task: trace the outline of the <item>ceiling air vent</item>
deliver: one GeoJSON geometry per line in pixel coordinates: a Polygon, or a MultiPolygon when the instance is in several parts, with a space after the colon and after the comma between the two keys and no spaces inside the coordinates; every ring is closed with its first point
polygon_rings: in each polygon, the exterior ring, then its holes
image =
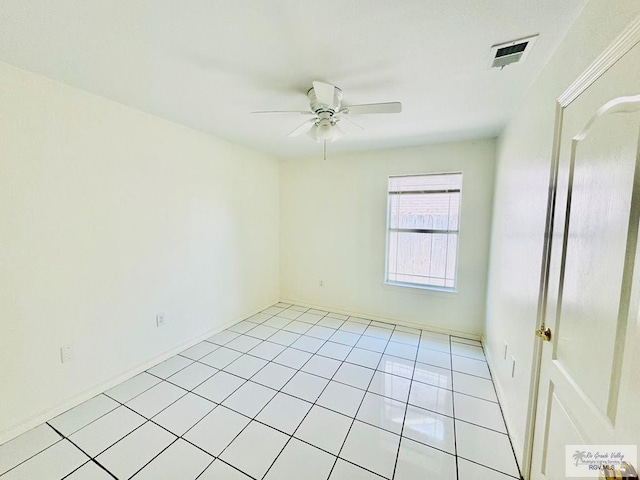
{"type": "Polygon", "coordinates": [[[492,46],[491,49],[490,64],[490,68],[499,68],[501,69],[508,65],[518,62],[524,61],[534,44],[538,36],[538,35],[532,36],[492,46]]]}

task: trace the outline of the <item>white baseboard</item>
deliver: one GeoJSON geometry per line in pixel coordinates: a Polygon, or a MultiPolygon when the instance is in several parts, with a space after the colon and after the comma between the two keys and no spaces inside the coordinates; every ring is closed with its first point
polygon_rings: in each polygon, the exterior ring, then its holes
{"type": "Polygon", "coordinates": [[[511,427],[512,423],[508,414],[503,407],[506,403],[505,395],[497,376],[494,372],[496,371],[492,358],[490,350],[486,348],[483,339],[482,341],[486,358],[498,399],[505,422],[507,431],[512,443],[517,463],[520,469],[522,468],[522,460],[520,456],[523,451],[523,446],[519,440],[510,433],[514,430],[511,427]]]}
{"type": "Polygon", "coordinates": [[[239,318],[233,319],[190,340],[182,343],[145,362],[127,370],[64,401],[27,419],[19,424],[0,432],[0,445],[51,419],[80,404],[139,374],[215,334],[277,303],[277,301],[273,301],[239,318]]]}
{"type": "Polygon", "coordinates": [[[369,314],[360,313],[327,306],[321,306],[296,300],[286,299],[281,299],[280,302],[297,305],[320,310],[326,311],[378,321],[395,324],[407,327],[428,330],[434,332],[457,336],[475,340],[481,340],[481,335],[450,329],[419,323],[398,318],[385,317],[369,314]]]}

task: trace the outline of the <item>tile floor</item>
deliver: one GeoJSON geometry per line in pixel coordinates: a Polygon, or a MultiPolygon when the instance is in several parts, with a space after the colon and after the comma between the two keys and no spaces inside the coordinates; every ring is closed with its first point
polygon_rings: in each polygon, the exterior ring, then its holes
{"type": "Polygon", "coordinates": [[[279,303],[212,337],[9,442],[0,446],[0,479],[59,480],[148,479],[159,480],[240,480],[244,479],[373,480],[383,478],[397,480],[507,480],[520,477],[483,351],[478,341],[279,303]]]}

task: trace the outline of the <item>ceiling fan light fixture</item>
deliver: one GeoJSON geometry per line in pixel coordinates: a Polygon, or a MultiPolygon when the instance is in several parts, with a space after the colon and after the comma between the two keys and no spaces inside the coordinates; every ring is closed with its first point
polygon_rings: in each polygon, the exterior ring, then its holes
{"type": "Polygon", "coordinates": [[[322,119],[317,123],[317,127],[315,131],[317,137],[321,140],[328,140],[332,138],[333,134],[333,125],[329,119],[322,119]]]}

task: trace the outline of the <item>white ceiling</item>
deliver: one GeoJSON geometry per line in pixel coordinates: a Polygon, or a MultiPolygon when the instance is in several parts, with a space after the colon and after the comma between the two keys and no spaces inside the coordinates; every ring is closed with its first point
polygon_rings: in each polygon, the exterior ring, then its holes
{"type": "Polygon", "coordinates": [[[355,131],[329,147],[330,151],[356,151],[498,135],[586,0],[72,0],[2,0],[0,7],[0,60],[5,62],[236,143],[284,157],[319,154],[321,147],[305,136],[290,138],[285,136],[305,119],[296,115],[250,115],[251,110],[308,109],[306,92],[314,79],[335,84],[344,90],[343,104],[402,101],[402,114],[352,116],[366,131],[355,131]],[[541,34],[526,62],[499,71],[487,69],[491,45],[537,33],[541,34]]]}

